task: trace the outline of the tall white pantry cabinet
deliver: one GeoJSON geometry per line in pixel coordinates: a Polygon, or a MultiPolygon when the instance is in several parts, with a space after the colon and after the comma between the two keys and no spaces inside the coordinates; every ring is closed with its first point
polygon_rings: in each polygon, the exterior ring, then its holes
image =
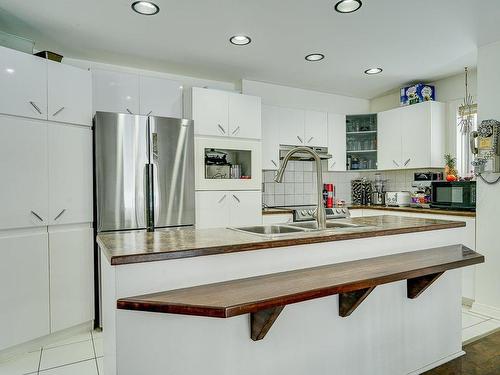
{"type": "Polygon", "coordinates": [[[0,207],[0,294],[3,298],[0,313],[0,351],[49,334],[89,322],[94,318],[92,200],[92,79],[89,71],[58,63],[6,48],[0,47],[0,145],[0,207]]]}

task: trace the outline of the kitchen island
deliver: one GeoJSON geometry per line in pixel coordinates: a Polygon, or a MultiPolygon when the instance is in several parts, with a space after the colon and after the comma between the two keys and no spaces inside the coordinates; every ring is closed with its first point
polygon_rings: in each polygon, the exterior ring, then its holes
{"type": "Polygon", "coordinates": [[[396,374],[417,373],[461,355],[461,310],[460,267],[482,262],[482,256],[459,246],[465,223],[460,222],[390,216],[386,215],[343,220],[355,226],[330,231],[294,233],[285,236],[265,237],[224,228],[203,230],[188,229],[103,234],[97,237],[102,253],[104,352],[105,373],[125,375],[143,373],[194,374],[307,374],[396,374]]]}

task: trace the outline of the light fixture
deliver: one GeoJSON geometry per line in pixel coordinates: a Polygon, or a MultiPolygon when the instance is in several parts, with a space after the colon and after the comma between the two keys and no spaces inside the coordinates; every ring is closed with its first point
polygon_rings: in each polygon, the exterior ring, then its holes
{"type": "Polygon", "coordinates": [[[377,67],[379,68],[371,68],[364,71],[365,74],[372,75],[381,73],[383,70],[384,69],[377,67]]]}
{"type": "Polygon", "coordinates": [[[362,2],[359,0],[342,0],[338,2],[337,2],[335,6],[335,10],[340,13],[351,13],[357,11],[362,6],[362,2]]]}
{"type": "Polygon", "coordinates": [[[240,46],[247,45],[251,43],[251,38],[247,36],[243,35],[237,35],[233,36],[229,39],[232,44],[240,46]]]}
{"type": "Polygon", "coordinates": [[[306,56],[305,57],[306,60],[309,61],[313,62],[322,60],[326,57],[322,54],[318,53],[314,53],[306,56]]]}
{"type": "Polygon", "coordinates": [[[159,9],[158,5],[148,1],[134,1],[131,6],[134,11],[142,15],[154,15],[158,13],[160,9],[159,9]]]}

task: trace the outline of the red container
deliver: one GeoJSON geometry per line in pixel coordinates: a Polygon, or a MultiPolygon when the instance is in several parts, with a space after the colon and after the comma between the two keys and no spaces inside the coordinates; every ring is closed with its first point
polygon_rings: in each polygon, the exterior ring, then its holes
{"type": "Polygon", "coordinates": [[[334,193],[333,195],[334,185],[332,184],[324,184],[324,191],[326,191],[326,205],[325,203],[326,208],[332,208],[334,204],[334,193]]]}

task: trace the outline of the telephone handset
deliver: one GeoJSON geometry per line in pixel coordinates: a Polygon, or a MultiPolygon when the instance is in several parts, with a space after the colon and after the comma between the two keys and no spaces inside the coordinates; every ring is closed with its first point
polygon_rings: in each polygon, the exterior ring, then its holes
{"type": "Polygon", "coordinates": [[[495,120],[485,120],[478,126],[478,130],[470,133],[470,144],[471,150],[475,157],[472,163],[474,167],[474,173],[478,176],[485,172],[500,173],[500,122],[495,120]]]}

